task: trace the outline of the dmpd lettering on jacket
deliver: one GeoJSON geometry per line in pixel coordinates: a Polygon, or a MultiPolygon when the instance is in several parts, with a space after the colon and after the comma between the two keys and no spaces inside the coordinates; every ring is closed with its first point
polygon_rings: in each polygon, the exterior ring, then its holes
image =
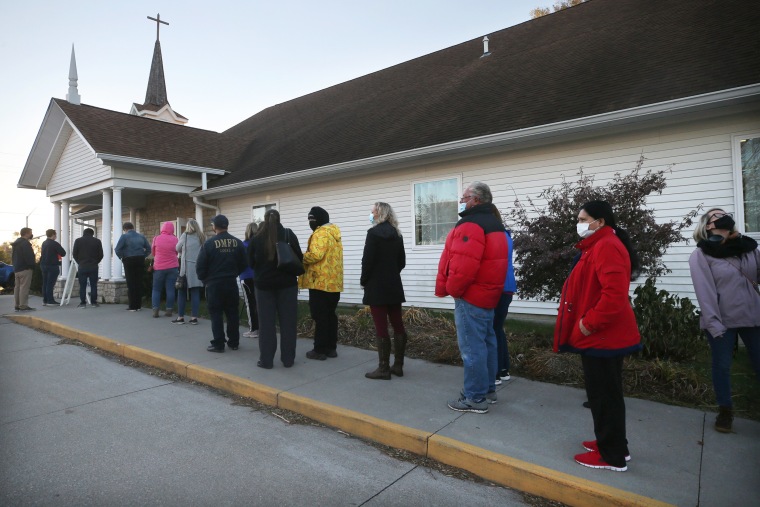
{"type": "Polygon", "coordinates": [[[238,240],[234,238],[222,238],[220,239],[215,239],[214,241],[215,249],[219,252],[226,253],[233,252],[237,248],[238,244],[238,240]]]}

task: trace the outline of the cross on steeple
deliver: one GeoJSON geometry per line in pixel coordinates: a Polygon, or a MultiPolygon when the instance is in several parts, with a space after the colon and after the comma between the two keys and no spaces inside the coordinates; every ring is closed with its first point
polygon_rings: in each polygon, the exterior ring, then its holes
{"type": "Polygon", "coordinates": [[[155,18],[148,16],[147,15],[147,19],[151,20],[156,21],[157,25],[157,42],[159,39],[159,32],[160,24],[162,23],[168,25],[169,25],[169,23],[161,20],[160,18],[160,14],[157,14],[157,17],[155,18]]]}

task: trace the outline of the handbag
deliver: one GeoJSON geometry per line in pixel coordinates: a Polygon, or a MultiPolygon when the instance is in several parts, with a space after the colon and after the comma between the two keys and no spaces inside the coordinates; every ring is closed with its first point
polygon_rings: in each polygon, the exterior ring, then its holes
{"type": "Polygon", "coordinates": [[[285,229],[286,241],[277,241],[276,245],[277,261],[277,270],[291,275],[298,276],[304,274],[305,270],[301,261],[296,255],[289,242],[291,232],[290,229],[285,229]]]}
{"type": "MultiPolygon", "coordinates": [[[[187,278],[185,274],[179,274],[175,282],[175,289],[181,290],[187,288],[187,278]]],[[[187,241],[187,233],[185,233],[184,238],[184,244],[182,252],[184,254],[182,260],[181,258],[181,263],[182,267],[186,269],[186,262],[183,262],[186,255],[187,241]]]]}

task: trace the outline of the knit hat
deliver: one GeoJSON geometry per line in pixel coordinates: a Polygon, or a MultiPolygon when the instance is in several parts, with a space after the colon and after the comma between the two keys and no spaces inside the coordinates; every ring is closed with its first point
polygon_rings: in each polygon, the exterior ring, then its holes
{"type": "Polygon", "coordinates": [[[329,222],[329,215],[327,211],[320,207],[316,206],[311,208],[309,212],[308,217],[309,222],[315,222],[316,227],[315,228],[323,225],[329,222]]]}

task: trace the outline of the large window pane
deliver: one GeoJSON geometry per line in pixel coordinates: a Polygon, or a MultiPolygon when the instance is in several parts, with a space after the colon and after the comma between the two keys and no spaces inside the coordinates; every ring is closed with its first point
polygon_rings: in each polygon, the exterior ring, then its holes
{"type": "Polygon", "coordinates": [[[252,222],[256,223],[257,225],[263,222],[265,213],[270,209],[275,209],[277,208],[276,204],[265,204],[267,205],[252,206],[252,222]]]}
{"type": "Polygon", "coordinates": [[[741,168],[743,192],[745,232],[750,233],[760,233],[760,138],[752,138],[740,141],[740,145],[742,168],[741,168]]]}
{"type": "Polygon", "coordinates": [[[443,244],[449,231],[453,228],[458,220],[457,208],[458,202],[458,179],[451,179],[420,183],[414,184],[415,228],[415,245],[428,245],[443,244]]]}

